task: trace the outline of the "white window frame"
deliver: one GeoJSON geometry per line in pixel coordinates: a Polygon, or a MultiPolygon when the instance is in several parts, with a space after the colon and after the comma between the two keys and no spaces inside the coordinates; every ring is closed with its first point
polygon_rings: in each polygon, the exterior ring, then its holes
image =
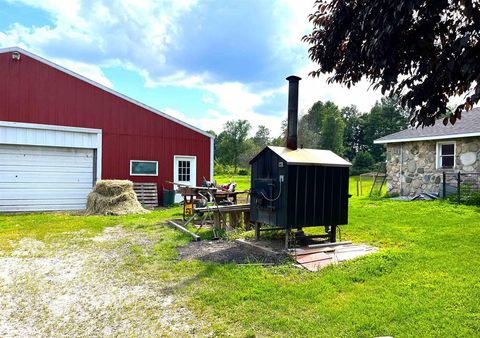
{"type": "Polygon", "coordinates": [[[144,160],[130,160],[130,176],[158,176],[158,161],[144,160]],[[136,174],[132,172],[132,166],[133,162],[140,162],[155,163],[156,165],[156,173],[154,174],[136,174]]]}
{"type": "Polygon", "coordinates": [[[195,184],[196,186],[197,178],[196,180],[197,166],[197,156],[189,155],[174,155],[173,181],[176,179],[178,170],[177,161],[178,158],[185,158],[191,160],[193,160],[193,167],[191,167],[191,171],[190,174],[192,178],[193,176],[193,181],[192,179],[190,180],[195,182],[194,186],[195,184]]]}
{"type": "Polygon", "coordinates": [[[436,145],[436,169],[441,170],[446,170],[451,169],[451,170],[455,169],[456,165],[456,141],[443,141],[441,142],[437,142],[436,145]],[[454,146],[454,152],[453,157],[454,159],[452,168],[445,168],[441,166],[441,157],[442,157],[441,153],[442,145],[450,145],[453,144],[454,146]]]}

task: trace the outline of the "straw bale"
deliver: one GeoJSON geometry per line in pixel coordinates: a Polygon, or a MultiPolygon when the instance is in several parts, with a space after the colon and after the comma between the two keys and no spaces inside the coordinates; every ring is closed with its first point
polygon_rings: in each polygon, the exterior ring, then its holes
{"type": "Polygon", "coordinates": [[[138,214],[142,214],[151,212],[141,206],[133,189],[133,182],[126,180],[103,180],[98,181],[92,192],[88,194],[86,215],[115,215],[138,214]]]}
{"type": "Polygon", "coordinates": [[[96,183],[93,191],[105,196],[117,196],[127,191],[133,190],[133,182],[128,180],[101,180],[96,183]]]}

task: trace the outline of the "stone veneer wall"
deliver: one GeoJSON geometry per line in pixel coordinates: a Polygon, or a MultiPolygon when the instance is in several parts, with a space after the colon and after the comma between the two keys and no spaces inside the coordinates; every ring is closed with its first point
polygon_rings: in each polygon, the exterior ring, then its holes
{"type": "MultiPolygon", "coordinates": [[[[419,142],[392,143],[387,145],[387,193],[391,194],[396,193],[406,196],[413,196],[422,192],[428,192],[439,193],[443,170],[436,170],[436,147],[437,141],[417,141],[419,142]]],[[[480,137],[469,138],[455,139],[456,143],[456,162],[454,168],[447,171],[453,172],[480,172],[480,137]]]]}

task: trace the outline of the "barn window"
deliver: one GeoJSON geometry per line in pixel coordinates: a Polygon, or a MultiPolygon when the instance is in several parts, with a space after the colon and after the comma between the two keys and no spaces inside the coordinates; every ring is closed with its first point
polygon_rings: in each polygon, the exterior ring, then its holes
{"type": "Polygon", "coordinates": [[[130,175],[135,176],[158,176],[158,161],[149,161],[135,160],[131,160],[130,163],[130,175]]]}
{"type": "Polygon", "coordinates": [[[437,144],[437,168],[440,169],[453,169],[455,165],[455,159],[456,143],[454,142],[440,142],[438,143],[437,144]]]}
{"type": "Polygon", "coordinates": [[[191,169],[191,163],[190,161],[186,161],[180,160],[178,163],[178,175],[179,181],[184,182],[188,182],[190,181],[191,169]]]}

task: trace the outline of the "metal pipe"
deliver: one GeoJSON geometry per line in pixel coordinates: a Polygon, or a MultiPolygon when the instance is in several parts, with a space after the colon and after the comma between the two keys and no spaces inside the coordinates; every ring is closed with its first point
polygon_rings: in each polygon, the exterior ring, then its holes
{"type": "Polygon", "coordinates": [[[457,174],[457,204],[460,204],[461,198],[461,185],[460,187],[461,181],[461,175],[460,170],[457,174]]]}
{"type": "Polygon", "coordinates": [[[289,82],[288,105],[287,135],[287,148],[294,150],[296,150],[298,146],[297,135],[298,109],[298,102],[299,82],[301,78],[297,76],[292,75],[286,78],[289,82]]]}
{"type": "Polygon", "coordinates": [[[443,183],[442,184],[443,191],[442,196],[443,194],[443,199],[447,198],[446,197],[446,173],[444,170],[442,173],[443,178],[442,176],[443,183]]]}
{"type": "Polygon", "coordinates": [[[400,183],[399,191],[399,195],[402,196],[403,196],[402,186],[403,174],[403,143],[401,143],[400,146],[400,168],[399,185],[400,183]]]}

